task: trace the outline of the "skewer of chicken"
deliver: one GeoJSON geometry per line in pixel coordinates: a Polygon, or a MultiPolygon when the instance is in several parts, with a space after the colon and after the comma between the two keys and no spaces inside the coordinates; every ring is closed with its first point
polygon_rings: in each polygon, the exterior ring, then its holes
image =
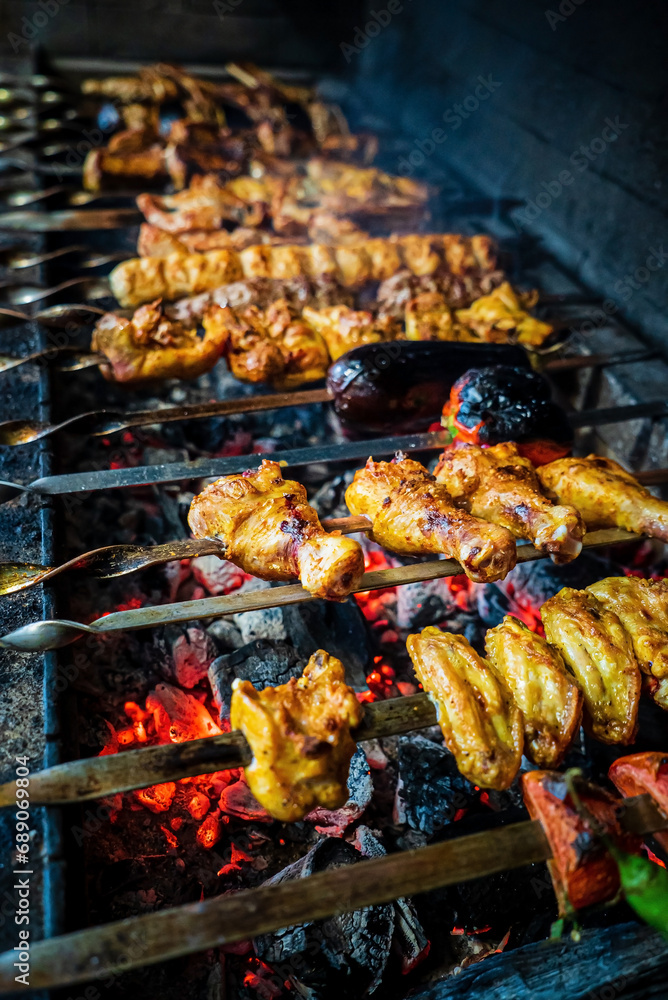
{"type": "Polygon", "coordinates": [[[479,519],[456,507],[448,491],[421,464],[398,453],[392,462],[375,462],[370,458],[364,468],[356,472],[353,481],[346,491],[346,502],[352,514],[368,516],[372,524],[371,537],[384,547],[403,555],[418,555],[436,553],[457,559],[469,578],[477,582],[488,582],[503,578],[515,565],[517,556],[514,538],[506,528],[479,519]]]}
{"type": "Polygon", "coordinates": [[[315,511],[307,502],[306,490],[300,483],[283,479],[280,464],[264,459],[259,469],[219,479],[194,498],[188,516],[188,523],[196,538],[216,537],[224,543],[226,559],[259,578],[271,580],[300,580],[305,589],[315,596],[333,600],[343,600],[357,587],[364,573],[364,561],[361,546],[352,538],[324,530],[315,511]]]}
{"type": "Polygon", "coordinates": [[[611,459],[593,454],[583,458],[571,457],[558,459],[538,468],[537,473],[543,488],[560,503],[575,506],[584,519],[589,530],[606,527],[616,527],[668,541],[668,502],[656,498],[619,464],[611,459]]]}
{"type": "Polygon", "coordinates": [[[568,563],[579,555],[586,528],[582,517],[574,505],[555,505],[544,494],[536,470],[530,461],[518,453],[517,446],[511,441],[485,448],[475,445],[466,445],[448,449],[441,455],[435,471],[436,480],[445,486],[456,504],[475,516],[501,525],[511,531],[515,537],[531,541],[538,549],[547,553],[556,564],[568,563]]]}

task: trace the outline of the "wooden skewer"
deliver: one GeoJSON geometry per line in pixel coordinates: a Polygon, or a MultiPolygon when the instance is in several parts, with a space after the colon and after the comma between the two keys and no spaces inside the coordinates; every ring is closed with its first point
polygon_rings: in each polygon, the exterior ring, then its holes
{"type": "MultiPolygon", "coordinates": [[[[277,931],[282,928],[319,920],[408,896],[550,859],[551,849],[539,821],[529,821],[506,826],[312,875],[307,877],[220,896],[119,921],[30,944],[30,987],[36,990],[71,985],[277,931]]],[[[666,828],[668,824],[647,794],[627,801],[621,820],[624,826],[645,834],[666,828]]],[[[15,991],[16,950],[0,954],[0,992],[15,991]]]]}
{"type": "MultiPolygon", "coordinates": [[[[75,761],[30,774],[30,800],[32,805],[52,805],[91,800],[152,785],[216,771],[248,766],[252,758],[250,748],[241,731],[232,732],[181,743],[154,746],[75,761]]],[[[427,694],[420,694],[371,703],[365,706],[363,723],[352,732],[356,742],[405,733],[433,725],[437,722],[436,709],[427,694]]],[[[0,807],[15,806],[17,792],[16,783],[12,781],[0,786],[0,807]]]]}

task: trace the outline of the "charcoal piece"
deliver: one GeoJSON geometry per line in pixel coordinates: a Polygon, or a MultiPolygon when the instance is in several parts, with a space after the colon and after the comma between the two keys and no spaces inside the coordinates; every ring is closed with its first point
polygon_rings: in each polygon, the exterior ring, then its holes
{"type": "Polygon", "coordinates": [[[206,630],[209,635],[214,639],[220,651],[229,651],[241,648],[244,644],[241,633],[229,619],[225,618],[221,618],[216,620],[209,625],[206,630]]]}
{"type": "Polygon", "coordinates": [[[343,806],[335,810],[330,810],[319,807],[313,810],[306,816],[307,820],[314,823],[318,832],[328,836],[343,836],[347,828],[364,813],[371,800],[373,793],[373,784],[366,756],[362,748],[358,746],[351,760],[347,782],[349,797],[343,806]]]}
{"type": "MultiPolygon", "coordinates": [[[[380,982],[390,953],[395,923],[394,903],[366,908],[322,921],[290,927],[276,933],[255,938],[254,947],[259,957],[270,964],[278,974],[292,982],[299,993],[315,1000],[357,1000],[375,989],[380,982]]],[[[355,864],[362,856],[354,847],[342,839],[328,838],[319,842],[306,855],[271,878],[263,885],[274,885],[287,880],[305,878],[318,872],[355,864]]]]}
{"type": "Polygon", "coordinates": [[[351,598],[343,602],[320,601],[288,606],[282,609],[284,630],[300,656],[307,659],[318,649],[323,649],[340,659],[346,667],[346,682],[356,689],[366,689],[366,678],[377,650],[376,646],[365,619],[355,600],[351,598]]]}
{"type": "Polygon", "coordinates": [[[285,684],[293,677],[297,678],[301,676],[305,663],[291,645],[266,639],[257,639],[229,653],[218,657],[210,664],[208,675],[216,706],[224,717],[229,716],[230,701],[233,681],[237,678],[250,681],[257,689],[285,684]]]}
{"type": "Polygon", "coordinates": [[[473,786],[459,773],[453,755],[442,746],[419,735],[410,734],[399,738],[397,752],[399,769],[395,801],[395,818],[397,822],[406,823],[414,830],[419,831],[430,836],[453,820],[457,811],[472,804],[476,796],[473,786]]]}
{"type": "Polygon", "coordinates": [[[666,995],[665,981],[668,974],[668,943],[656,932],[634,922],[613,927],[584,930],[576,942],[566,935],[557,941],[539,942],[489,957],[482,963],[472,965],[457,976],[437,983],[412,995],[412,1000],[510,1000],[585,1000],[589,998],[611,998],[621,997],[625,1000],[662,1000],[666,995]]]}
{"type": "MultiPolygon", "coordinates": [[[[414,905],[409,898],[401,897],[394,901],[395,915],[395,928],[394,945],[401,958],[402,971],[406,973],[412,970],[429,951],[429,941],[420,922],[414,905]]],[[[364,825],[360,825],[355,832],[355,846],[366,857],[382,857],[387,853],[381,843],[370,829],[364,825]]]]}

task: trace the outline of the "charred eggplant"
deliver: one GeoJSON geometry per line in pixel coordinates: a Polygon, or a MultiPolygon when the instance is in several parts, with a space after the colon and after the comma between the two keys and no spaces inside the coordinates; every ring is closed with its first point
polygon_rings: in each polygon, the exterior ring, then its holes
{"type": "Polygon", "coordinates": [[[508,345],[447,342],[424,342],[395,341],[364,345],[351,351],[339,359],[330,367],[327,383],[333,397],[335,410],[343,423],[356,430],[377,433],[408,433],[425,429],[440,418],[444,402],[449,398],[453,384],[473,366],[490,365],[514,366],[515,370],[531,375],[529,362],[522,348],[508,345]]]}

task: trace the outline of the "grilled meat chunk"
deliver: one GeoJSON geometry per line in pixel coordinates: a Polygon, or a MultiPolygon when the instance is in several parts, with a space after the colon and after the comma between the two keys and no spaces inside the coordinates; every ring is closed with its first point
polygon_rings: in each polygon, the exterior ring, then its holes
{"type": "Polygon", "coordinates": [[[589,586],[587,590],[610,611],[617,615],[629,636],[640,668],[646,676],[646,686],[654,699],[662,708],[668,710],[668,579],[654,580],[623,576],[607,578],[589,586]]]}
{"type": "Polygon", "coordinates": [[[589,529],[616,527],[668,541],[668,502],[656,498],[636,481],[621,465],[610,459],[592,454],[584,458],[568,457],[551,462],[538,468],[538,475],[545,489],[555,495],[560,503],[572,504],[579,510],[589,529]]]}
{"type": "Polygon", "coordinates": [[[305,323],[285,299],[278,299],[265,312],[252,305],[236,311],[213,304],[206,309],[203,322],[204,329],[224,339],[227,334],[225,352],[231,372],[240,380],[252,382],[269,382],[280,388],[289,388],[323,378],[329,365],[329,357],[325,341],[309,324],[305,323]]]}
{"type": "Polygon", "coordinates": [[[353,539],[334,532],[328,534],[322,527],[315,511],[308,503],[305,488],[297,482],[284,480],[278,463],[264,459],[259,469],[221,478],[194,497],[188,517],[188,522],[195,538],[217,537],[226,544],[225,558],[249,573],[266,580],[298,580],[315,596],[342,601],[359,583],[364,572],[364,561],[360,545],[353,539]]]}
{"type": "Polygon", "coordinates": [[[520,455],[514,442],[505,442],[486,448],[470,444],[444,451],[435,470],[436,479],[446,487],[456,505],[468,511],[474,516],[502,525],[517,537],[531,541],[538,549],[549,554],[556,564],[568,563],[580,553],[586,528],[583,519],[573,506],[555,505],[544,495],[535,469],[530,461],[520,455]]]}
{"type": "Polygon", "coordinates": [[[428,341],[432,340],[453,341],[459,339],[458,332],[452,310],[449,306],[444,295],[439,292],[423,292],[407,302],[405,313],[405,323],[406,339],[411,340],[428,341]]]}
{"type": "Polygon", "coordinates": [[[405,266],[418,277],[444,271],[461,278],[478,280],[482,274],[494,270],[495,264],[491,241],[485,236],[464,237],[452,234],[429,236],[419,234],[362,241],[358,244],[327,246],[320,244],[272,246],[251,246],[239,252],[220,250],[188,255],[172,254],[166,258],[146,257],[123,261],[110,274],[111,289],[122,306],[131,307],[160,296],[171,300],[205,291],[211,291],[223,284],[245,278],[319,278],[327,275],[346,287],[358,287],[369,281],[383,281],[405,266]]]}
{"type": "Polygon", "coordinates": [[[457,322],[469,332],[471,336],[488,342],[516,342],[531,347],[540,347],[555,330],[552,326],[533,317],[526,309],[537,300],[534,292],[523,295],[516,292],[508,282],[504,282],[488,294],[476,299],[467,309],[458,309],[456,313],[457,322]]]}
{"type": "Polygon", "coordinates": [[[488,788],[505,789],[511,784],[519,770],[523,747],[523,728],[522,715],[504,682],[489,663],[478,655],[463,636],[444,632],[430,625],[420,633],[407,636],[407,647],[418,679],[437,705],[439,723],[447,746],[454,756],[461,773],[476,785],[488,788]]]}
{"type": "Polygon", "coordinates": [[[286,684],[257,691],[250,682],[238,679],[234,682],[231,703],[231,726],[243,732],[253,752],[253,761],[245,770],[248,785],[256,799],[274,818],[287,822],[299,821],[314,808],[336,809],[344,804],[348,795],[346,784],[350,762],[356,746],[350,730],[362,721],[363,711],[352,689],[346,685],[344,667],[340,660],[320,650],[313,654],[299,679],[293,678],[286,684]]]}
{"type": "Polygon", "coordinates": [[[327,346],[332,361],[336,360],[342,355],[363,344],[381,342],[394,339],[398,332],[398,326],[392,319],[376,320],[370,312],[352,309],[345,305],[336,305],[318,309],[308,306],[303,310],[303,318],[312,328],[320,334],[327,346]]]}
{"type": "Polygon", "coordinates": [[[584,718],[586,727],[594,737],[605,743],[631,744],[636,737],[638,706],[641,689],[641,676],[631,640],[617,614],[610,610],[590,592],[565,588],[542,605],[541,614],[548,642],[558,649],[567,665],[574,675],[583,693],[585,709],[584,718]]]}
{"type": "Polygon", "coordinates": [[[370,458],[365,467],[357,472],[346,492],[346,503],[353,514],[368,516],[373,524],[372,537],[380,544],[402,555],[438,553],[454,558],[460,563],[469,578],[477,582],[487,582],[503,578],[516,563],[516,550],[513,536],[505,528],[480,520],[455,507],[447,489],[436,481],[420,463],[398,454],[392,462],[375,462],[370,458]]]}
{"type": "Polygon", "coordinates": [[[511,616],[506,616],[500,625],[487,631],[485,643],[486,655],[498,675],[503,678],[523,716],[524,723],[525,754],[538,767],[555,767],[559,764],[579,727],[582,713],[583,697],[571,674],[567,670],[561,654],[539,635],[529,630],[522,622],[511,616]]]}
{"type": "Polygon", "coordinates": [[[203,337],[198,336],[197,330],[165,316],[160,299],[138,308],[131,319],[127,319],[114,313],[107,313],[97,323],[92,334],[91,349],[103,355],[107,360],[99,366],[106,380],[127,383],[169,378],[191,379],[209,371],[218,361],[227,342],[223,332],[213,329],[206,331],[203,337]]]}

